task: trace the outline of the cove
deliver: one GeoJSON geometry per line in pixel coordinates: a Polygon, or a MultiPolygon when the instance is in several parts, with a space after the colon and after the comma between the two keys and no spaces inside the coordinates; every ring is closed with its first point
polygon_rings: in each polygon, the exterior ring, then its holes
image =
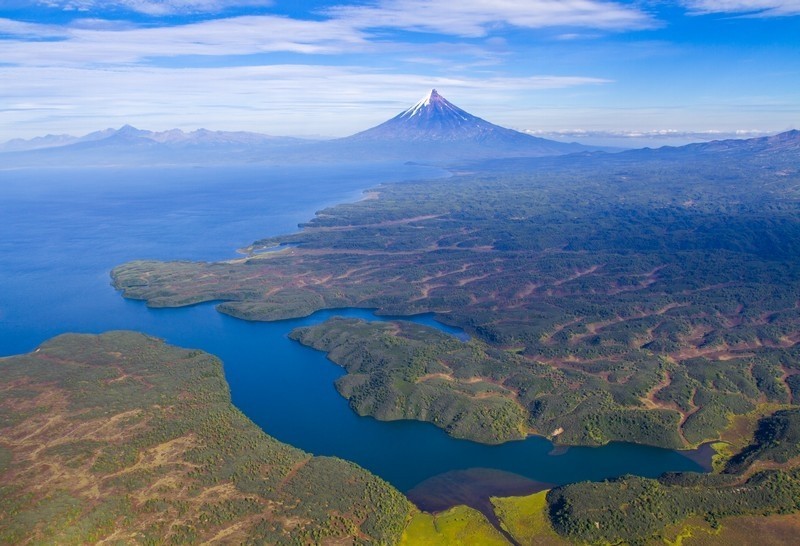
{"type": "MultiPolygon", "coordinates": [[[[259,166],[209,167],[0,170],[0,356],[28,352],[50,337],[67,332],[97,333],[115,329],[138,330],[179,346],[201,349],[222,358],[235,405],[273,437],[315,454],[341,457],[365,467],[406,492],[437,476],[455,476],[458,483],[505,484],[506,490],[523,492],[533,487],[631,474],[653,477],[666,471],[703,470],[690,453],[619,443],[596,448],[553,449],[551,442],[538,437],[494,447],[451,438],[431,424],[407,421],[385,423],[356,415],[334,388],[334,381],[344,372],[320,353],[287,339],[293,328],[317,323],[335,315],[382,321],[367,310],[324,311],[302,319],[269,323],[250,323],[219,314],[211,305],[155,310],[121,297],[110,285],[109,272],[114,266],[135,259],[173,259],[214,260],[234,258],[234,249],[245,247],[258,238],[291,231],[325,205],[360,199],[361,191],[379,183],[446,176],[441,170],[409,165],[283,167],[259,166]]],[[[411,319],[458,334],[427,315],[411,319]]],[[[488,496],[493,491],[482,484],[469,494],[488,496]]],[[[431,500],[430,488],[416,499],[422,504],[431,500]]]]}
{"type": "Polygon", "coordinates": [[[667,471],[703,471],[703,465],[696,460],[697,452],[683,452],[625,443],[614,443],[599,447],[556,447],[545,438],[539,437],[493,446],[453,438],[431,424],[413,421],[383,422],[356,414],[334,388],[334,381],[345,372],[328,360],[324,354],[289,340],[288,333],[295,328],[320,323],[336,315],[365,320],[409,320],[435,327],[458,336],[459,330],[437,322],[429,315],[410,317],[379,317],[368,310],[356,309],[325,310],[304,318],[267,323],[249,322],[219,314],[209,304],[179,309],[148,309],[140,302],[128,302],[160,324],[159,334],[171,343],[200,348],[223,359],[234,404],[269,434],[282,441],[318,455],[331,455],[353,461],[385,479],[405,492],[436,476],[458,470],[493,469],[516,475],[533,482],[556,485],[586,480],[597,480],[629,474],[655,477],[667,471]]]}

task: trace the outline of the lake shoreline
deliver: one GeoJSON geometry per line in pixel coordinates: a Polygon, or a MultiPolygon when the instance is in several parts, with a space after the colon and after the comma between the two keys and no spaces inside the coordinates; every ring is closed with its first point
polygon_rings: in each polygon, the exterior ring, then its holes
{"type": "Polygon", "coordinates": [[[53,169],[6,172],[2,204],[9,235],[0,251],[0,278],[8,288],[1,310],[7,318],[0,352],[11,355],[33,351],[43,340],[65,332],[101,333],[110,330],[135,330],[167,340],[170,344],[201,349],[221,358],[234,404],[272,437],[312,453],[348,459],[406,491],[424,480],[458,468],[496,466],[503,471],[528,474],[527,479],[557,483],[604,478],[630,472],[653,476],[667,470],[695,470],[700,467],[674,451],[608,444],[600,448],[571,448],[562,456],[549,456],[555,447],[541,436],[498,446],[488,446],[451,438],[434,426],[416,421],[384,422],[357,416],[333,387],[343,371],[317,352],[286,340],[289,329],[343,313],[357,318],[370,312],[345,310],[323,311],[321,316],[270,323],[253,323],[218,313],[211,304],[172,309],[147,307],[145,302],[121,298],[108,282],[109,266],[142,256],[157,260],[177,255],[182,260],[229,260],[229,249],[241,248],[242,233],[287,233],[321,207],[351,201],[359,192],[391,179],[397,173],[364,172],[359,180],[351,172],[335,173],[301,169],[304,178],[298,182],[296,171],[255,168],[226,169],[53,169]],[[320,198],[318,206],[298,201],[298,183],[320,198]],[[336,186],[337,177],[350,186],[336,186]],[[590,471],[577,476],[576,468],[590,471]]]}

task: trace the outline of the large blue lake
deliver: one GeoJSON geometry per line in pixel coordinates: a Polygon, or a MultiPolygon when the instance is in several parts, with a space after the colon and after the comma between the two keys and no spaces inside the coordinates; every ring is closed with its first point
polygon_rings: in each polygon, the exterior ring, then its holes
{"type": "MultiPolygon", "coordinates": [[[[235,251],[261,237],[292,231],[324,206],[360,198],[361,191],[379,183],[446,176],[441,170],[410,165],[343,166],[335,167],[279,167],[269,166],[182,168],[124,168],[0,170],[0,356],[32,351],[41,341],[65,332],[100,332],[115,329],[136,329],[181,346],[203,349],[222,358],[234,403],[271,436],[316,454],[338,456],[358,463],[406,491],[440,474],[467,480],[475,474],[455,472],[466,469],[492,469],[526,477],[519,482],[557,484],[629,474],[656,476],[665,471],[702,470],[691,454],[627,444],[554,450],[551,443],[540,437],[493,447],[451,438],[431,425],[414,422],[385,423],[357,416],[335,390],[332,382],[343,373],[321,354],[291,341],[286,336],[294,327],[315,323],[337,314],[377,320],[368,310],[326,311],[304,319],[271,323],[249,323],[218,314],[210,304],[180,309],[151,310],[139,302],[124,300],[110,285],[109,270],[116,265],[134,259],[174,259],[213,260],[235,258],[235,251]]],[[[508,474],[479,472],[482,481],[495,474],[507,482],[508,474]]],[[[437,325],[431,317],[418,317],[419,321],[437,325]]]]}

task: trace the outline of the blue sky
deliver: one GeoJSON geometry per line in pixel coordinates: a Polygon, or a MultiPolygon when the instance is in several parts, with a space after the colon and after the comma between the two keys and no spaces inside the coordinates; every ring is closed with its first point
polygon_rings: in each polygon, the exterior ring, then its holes
{"type": "Polygon", "coordinates": [[[593,133],[697,135],[757,134],[800,127],[800,0],[455,0],[328,0],[324,1],[244,0],[0,0],[0,140],[56,133],[78,134],[128,123],[151,130],[208,128],[304,136],[344,136],[379,123],[414,103],[432,87],[462,108],[498,124],[542,134],[564,133],[565,137],[593,133]]]}

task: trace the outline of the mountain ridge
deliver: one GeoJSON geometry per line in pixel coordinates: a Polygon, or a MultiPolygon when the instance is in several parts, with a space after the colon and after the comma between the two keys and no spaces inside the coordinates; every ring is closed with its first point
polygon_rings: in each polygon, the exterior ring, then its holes
{"type": "Polygon", "coordinates": [[[68,135],[48,135],[27,140],[15,139],[0,145],[0,153],[7,167],[44,164],[75,165],[140,164],[143,160],[153,164],[262,162],[282,163],[308,162],[323,163],[362,161],[420,161],[435,164],[449,164],[466,161],[501,160],[612,152],[630,155],[646,154],[678,159],[695,155],[748,153],[752,154],[795,153],[800,151],[800,131],[791,130],[776,135],[746,139],[731,139],[656,148],[644,148],[625,151],[550,140],[493,124],[462,109],[450,102],[435,89],[431,89],[427,94],[410,107],[384,122],[349,136],[330,140],[312,140],[241,131],[220,131],[201,129],[188,132],[178,129],[157,132],[139,129],[127,124],[117,129],[104,129],[79,137],[68,135]]]}
{"type": "Polygon", "coordinates": [[[773,135],[743,139],[725,139],[706,142],[692,143],[681,146],[665,146],[657,148],[645,148],[629,150],[619,153],[620,156],[633,158],[657,155],[665,159],[682,159],[686,157],[735,156],[746,154],[752,156],[771,156],[777,154],[800,154],[800,130],[793,129],[773,135]]]}

